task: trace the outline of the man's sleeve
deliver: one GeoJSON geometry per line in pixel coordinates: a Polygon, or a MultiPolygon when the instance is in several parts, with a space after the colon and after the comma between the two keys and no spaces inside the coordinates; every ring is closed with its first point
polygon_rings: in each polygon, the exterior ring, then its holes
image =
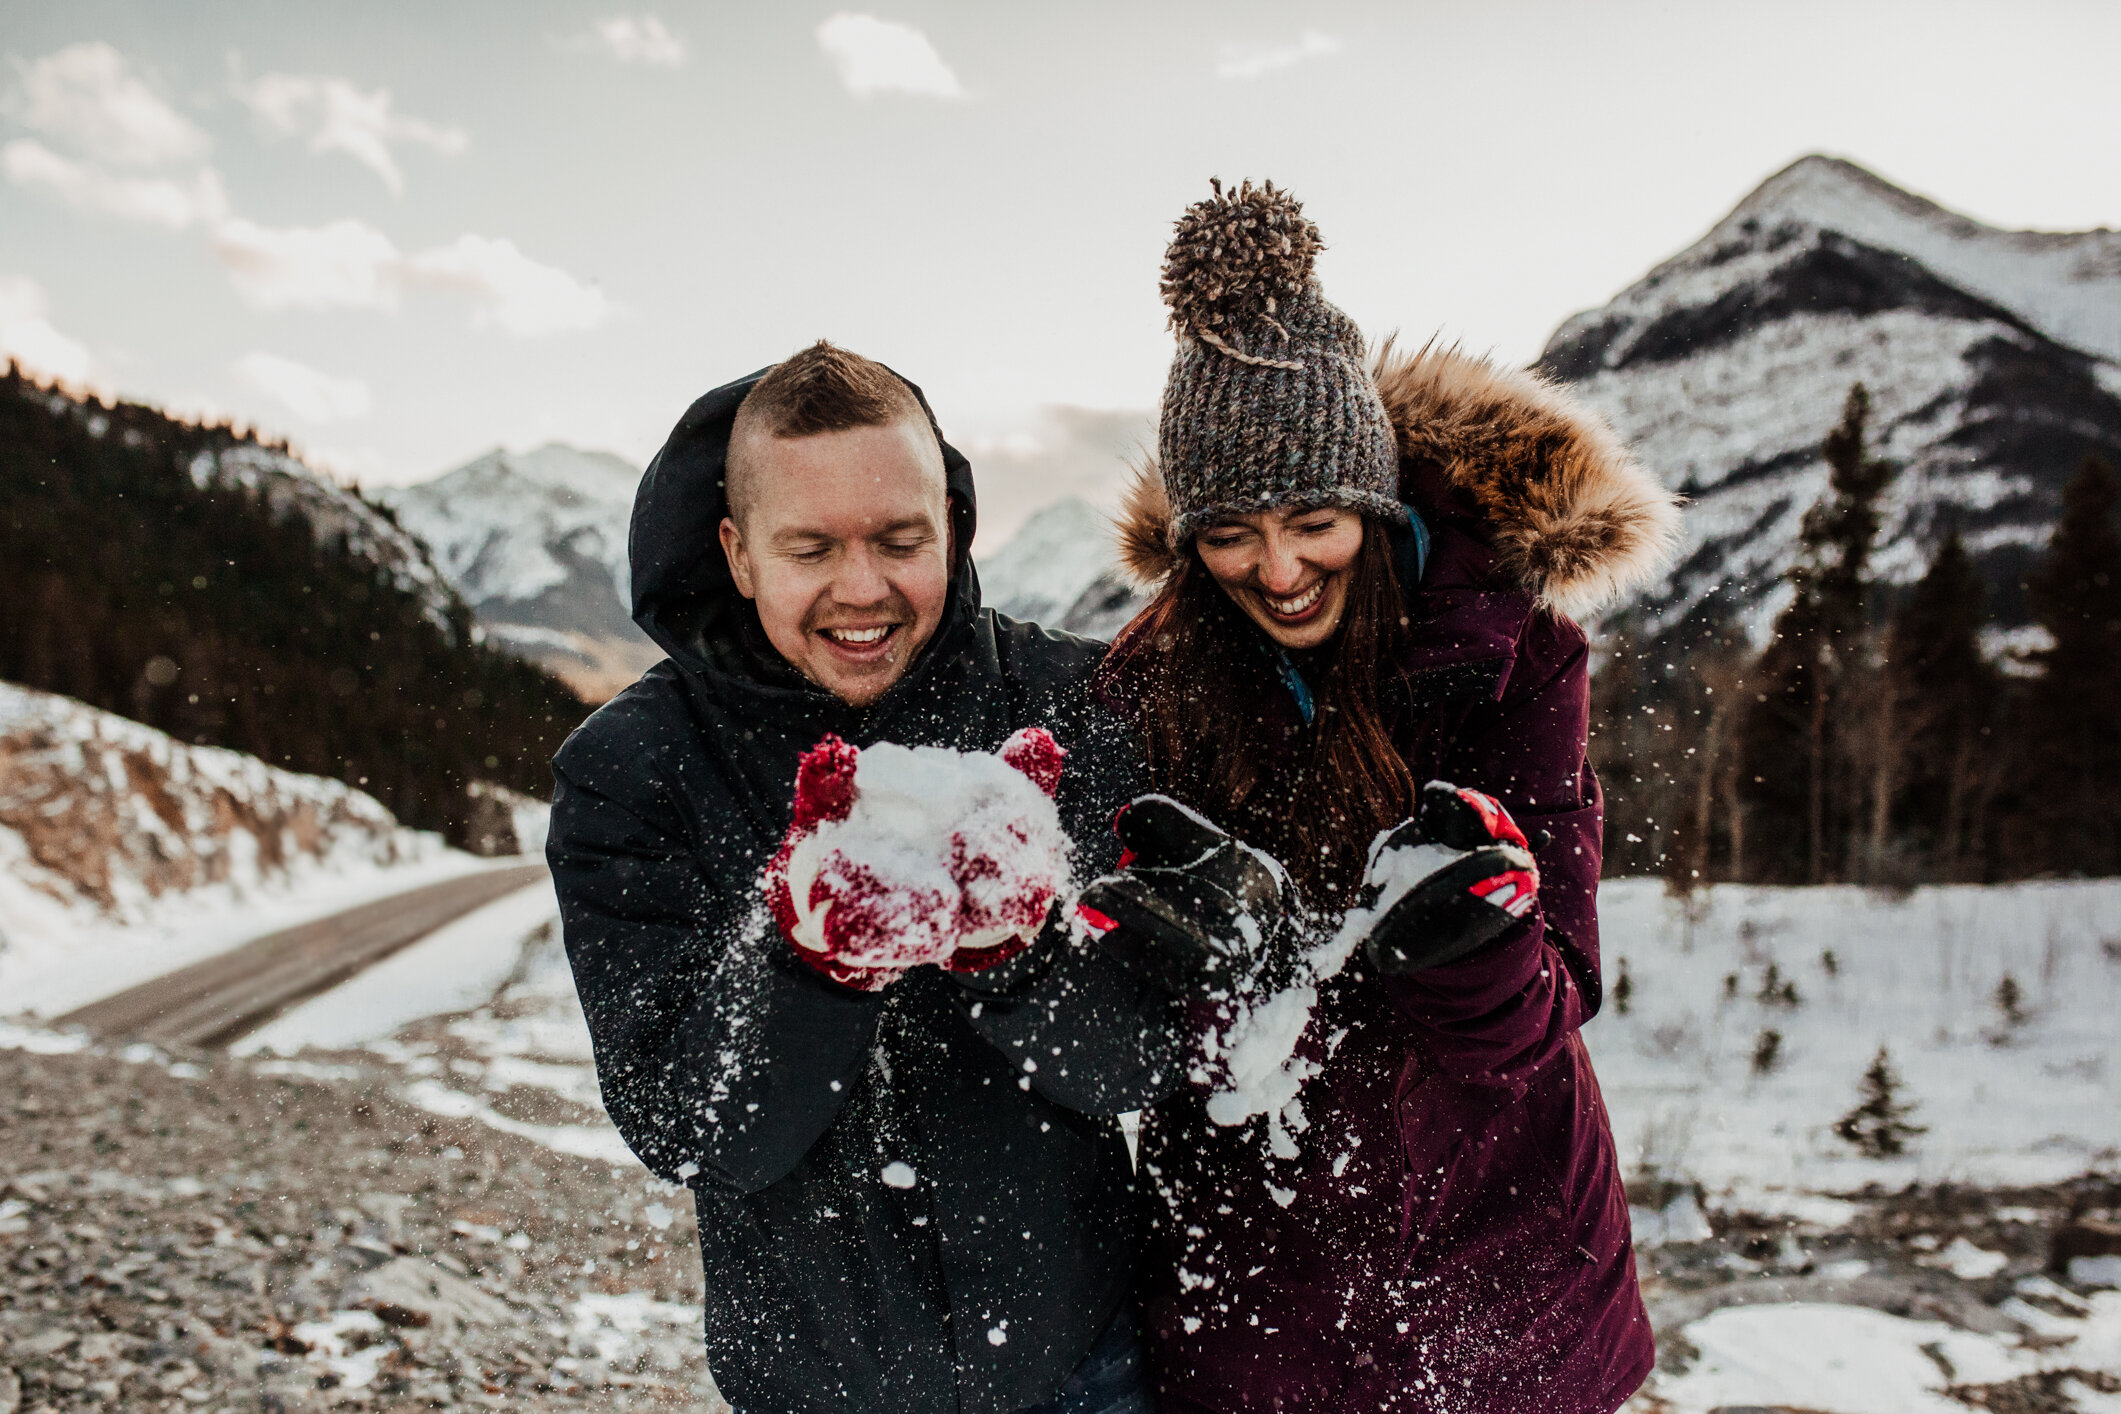
{"type": "Polygon", "coordinates": [[[975,1030],[1009,1058],[1029,1086],[1052,1101],[1084,1114],[1108,1115],[1145,1107],[1171,1093],[1185,1078],[1186,1016],[1182,1003],[1137,979],[1119,963],[1054,923],[1031,950],[989,972],[957,976],[959,1006],[975,1030]]]}
{"type": "Polygon", "coordinates": [[[565,754],[555,768],[557,784],[547,852],[560,902],[565,944],[593,1042],[605,1108],[638,1158],[666,1181],[696,1182],[700,1175],[739,1191],[756,1191],[786,1175],[828,1128],[868,1059],[880,998],[837,986],[782,957],[755,896],[736,896],[712,884],[685,832],[651,790],[636,788],[625,800],[568,771],[565,754]]]}
{"type": "MultiPolygon", "coordinates": [[[[959,1007],[977,1031],[1008,1058],[1023,1080],[1050,1100],[1082,1113],[1104,1115],[1138,1109],[1165,1097],[1183,1083],[1189,1047],[1185,1008],[1086,941],[1073,937],[1064,920],[1075,902],[1070,895],[1060,901],[1064,921],[1053,923],[1030,950],[985,973],[957,975],[959,1007]]],[[[1142,789],[1147,767],[1134,731],[1094,697],[1090,673],[1102,656],[1102,646],[1014,621],[1001,620],[1003,649],[1019,681],[1033,684],[1017,702],[1015,725],[1047,727],[1068,752],[1056,802],[1075,851],[1076,884],[1085,883],[1113,869],[1120,849],[1110,827],[1114,812],[1142,789]]]]}

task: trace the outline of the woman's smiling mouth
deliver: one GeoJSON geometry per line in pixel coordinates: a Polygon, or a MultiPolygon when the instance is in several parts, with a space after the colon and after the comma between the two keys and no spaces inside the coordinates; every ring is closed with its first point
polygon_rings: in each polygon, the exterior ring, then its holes
{"type": "Polygon", "coordinates": [[[1302,622],[1316,612],[1323,599],[1329,580],[1322,578],[1305,591],[1288,598],[1277,598],[1260,591],[1257,596],[1270,615],[1279,620],[1290,623],[1302,622]]]}

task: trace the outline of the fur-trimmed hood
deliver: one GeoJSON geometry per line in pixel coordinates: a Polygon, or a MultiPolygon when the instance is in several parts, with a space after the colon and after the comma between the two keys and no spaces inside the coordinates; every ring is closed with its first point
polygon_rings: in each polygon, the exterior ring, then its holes
{"type": "MultiPolygon", "coordinates": [[[[1388,339],[1375,362],[1374,378],[1396,433],[1402,460],[1402,498],[1411,501],[1406,473],[1425,463],[1478,519],[1480,536],[1494,547],[1498,569],[1537,597],[1542,607],[1577,616],[1606,606],[1642,584],[1665,561],[1678,532],[1678,499],[1640,467],[1604,419],[1557,385],[1532,372],[1505,369],[1453,349],[1430,345],[1410,354],[1397,353],[1388,339]]],[[[1126,493],[1117,524],[1124,567],[1145,584],[1159,583],[1176,568],[1182,547],[1171,544],[1172,511],[1155,465],[1144,466],[1126,493]]]]}

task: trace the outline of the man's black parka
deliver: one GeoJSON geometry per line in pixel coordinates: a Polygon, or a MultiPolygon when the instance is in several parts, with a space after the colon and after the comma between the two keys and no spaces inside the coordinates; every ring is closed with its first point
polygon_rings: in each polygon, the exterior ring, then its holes
{"type": "Polygon", "coordinates": [[[1114,1115],[1154,1100],[1178,1083],[1180,1023],[1170,1003],[1094,952],[1055,936],[995,971],[963,978],[923,966],[875,994],[841,988],[797,962],[763,910],[756,880],[789,824],[797,757],[825,736],[991,752],[1020,726],[1046,726],[1069,752],[1058,801],[1084,879],[1111,866],[1108,818],[1132,790],[1133,748],[1088,697],[1100,646],[982,610],[969,552],[976,515],[969,464],[945,444],[955,558],[946,616],[905,677],[868,709],[855,709],[797,676],[766,644],[751,605],[736,592],[717,539],[730,424],[756,374],[695,402],[645,474],[633,513],[630,548],[634,618],[670,656],[580,726],[560,751],[548,855],[608,1112],[643,1163],[694,1192],[705,1273],[706,1332],[711,1372],[739,1413],[1005,1414],[1051,1397],[1119,1307],[1129,1284],[1136,1231],[1130,1162],[1114,1115]]]}

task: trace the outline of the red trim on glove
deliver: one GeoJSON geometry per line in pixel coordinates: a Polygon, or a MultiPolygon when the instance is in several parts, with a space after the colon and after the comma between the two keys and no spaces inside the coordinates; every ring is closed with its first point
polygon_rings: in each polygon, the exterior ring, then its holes
{"type": "Polygon", "coordinates": [[[1469,788],[1457,787],[1456,792],[1460,798],[1473,807],[1490,835],[1499,842],[1514,844],[1530,852],[1530,846],[1527,838],[1498,800],[1481,792],[1469,788]]]}

